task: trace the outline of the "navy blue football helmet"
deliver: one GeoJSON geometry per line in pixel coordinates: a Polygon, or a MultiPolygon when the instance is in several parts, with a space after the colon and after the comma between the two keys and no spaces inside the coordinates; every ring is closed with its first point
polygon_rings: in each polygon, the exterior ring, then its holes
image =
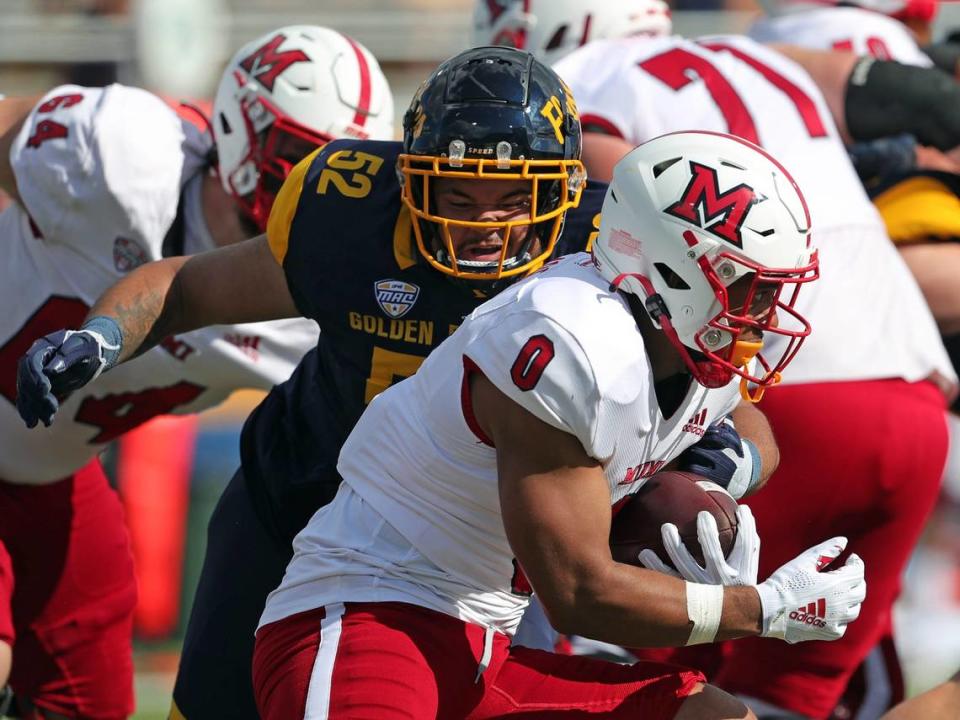
{"type": "Polygon", "coordinates": [[[556,73],[528,53],[506,47],[482,47],[468,50],[444,62],[420,87],[404,117],[403,151],[398,161],[403,201],[409,210],[418,247],[429,264],[442,273],[470,280],[496,280],[525,274],[542,264],[552,253],[563,226],[565,211],[577,205],[587,177],[581,161],[581,132],[578,111],[569,89],[556,73]],[[522,180],[530,182],[530,210],[527,217],[500,222],[454,219],[436,214],[431,185],[436,178],[500,180],[522,180]],[[504,240],[498,261],[459,259],[449,231],[456,228],[497,228],[504,240]],[[508,258],[511,234],[524,238],[519,248],[508,258]]]}

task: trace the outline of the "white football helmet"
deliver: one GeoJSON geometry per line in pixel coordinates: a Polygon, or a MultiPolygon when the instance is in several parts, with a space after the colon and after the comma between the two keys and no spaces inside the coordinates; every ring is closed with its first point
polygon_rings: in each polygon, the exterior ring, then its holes
{"type": "Polygon", "coordinates": [[[817,252],[810,247],[810,218],[803,196],[788,172],[762,149],[737,137],[716,133],[692,131],[666,134],[637,147],[618,162],[603,205],[599,234],[593,246],[594,260],[603,277],[614,287],[638,297],[654,324],[665,333],[699,383],[707,387],[721,387],[738,374],[745,398],[758,400],[764,389],[779,382],[780,374],[811,330],[809,323],[793,308],[801,285],[818,277],[817,252]],[[764,332],[788,336],[781,358],[771,362],[762,352],[764,332]],[[759,386],[750,398],[747,382],[759,386]]]}
{"type": "Polygon", "coordinates": [[[224,189],[236,199],[244,213],[262,230],[266,223],[274,198],[292,166],[318,146],[340,137],[389,140],[394,136],[393,100],[389,85],[372,53],[355,40],[328,28],[306,25],[283,26],[245,45],[233,56],[224,72],[215,98],[213,121],[219,172],[224,189]]]}
{"type": "Polygon", "coordinates": [[[915,20],[926,22],[932,22],[937,13],[939,0],[760,0],[760,4],[768,15],[777,15],[827,6],[851,5],[874,11],[902,21],[915,20]]]}
{"type": "Polygon", "coordinates": [[[549,65],[591,40],[639,35],[668,35],[673,31],[669,6],[662,0],[474,0],[473,46],[492,45],[504,45],[526,50],[549,65]]]}

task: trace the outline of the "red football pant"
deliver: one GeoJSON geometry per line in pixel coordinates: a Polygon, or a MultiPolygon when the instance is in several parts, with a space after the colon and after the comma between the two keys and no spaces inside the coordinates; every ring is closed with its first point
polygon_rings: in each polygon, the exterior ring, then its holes
{"type": "Polygon", "coordinates": [[[39,708],[66,716],[108,720],[127,718],[133,711],[133,672],[131,650],[132,616],[137,597],[131,555],[120,502],[110,487],[97,459],[71,477],[51,484],[35,486],[0,483],[0,544],[9,556],[9,563],[0,569],[0,638],[13,642],[13,661],[10,682],[16,693],[32,701],[39,708]],[[13,583],[4,579],[12,571],[13,583]]]}
{"type": "Polygon", "coordinates": [[[663,720],[673,718],[683,701],[704,678],[699,673],[672,666],[648,663],[625,666],[582,657],[562,656],[526,648],[510,648],[507,636],[495,633],[489,667],[478,677],[478,668],[484,649],[484,629],[437,612],[401,602],[337,604],[302,613],[260,628],[257,634],[253,666],[253,683],[262,720],[375,718],[379,720],[481,720],[520,715],[526,720],[548,720],[568,713],[608,718],[663,720]]]}
{"type": "MultiPolygon", "coordinates": [[[[781,464],[765,488],[745,501],[753,509],[761,542],[759,577],[763,579],[807,548],[838,534],[850,538],[847,553],[856,552],[865,562],[867,593],[859,618],[849,626],[843,638],[834,642],[814,641],[790,645],[777,640],[749,638],[714,646],[701,646],[669,653],[669,659],[702,669],[713,683],[730,692],[750,696],[812,718],[828,718],[855,670],[889,629],[891,607],[899,593],[903,570],[937,498],[948,447],[944,397],[930,382],[910,384],[899,379],[778,387],[768,392],[759,406],[767,415],[779,444],[781,464]]],[[[662,651],[638,651],[640,657],[661,660],[668,659],[662,651]]]]}

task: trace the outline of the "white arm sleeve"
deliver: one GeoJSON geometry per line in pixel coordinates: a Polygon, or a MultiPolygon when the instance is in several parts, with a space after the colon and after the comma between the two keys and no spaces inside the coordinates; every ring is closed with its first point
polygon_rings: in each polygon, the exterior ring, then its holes
{"type": "Polygon", "coordinates": [[[139,245],[148,261],[159,258],[163,239],[176,215],[184,165],[184,127],[175,112],[154,95],[139,89],[115,85],[100,89],[66,85],[51,90],[31,112],[11,148],[10,158],[22,202],[47,243],[67,245],[86,256],[111,264],[115,240],[120,236],[139,245]]]}

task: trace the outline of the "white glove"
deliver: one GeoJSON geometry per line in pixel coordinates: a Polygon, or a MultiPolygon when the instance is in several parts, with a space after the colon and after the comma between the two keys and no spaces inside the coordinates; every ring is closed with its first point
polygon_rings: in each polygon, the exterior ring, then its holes
{"type": "Polygon", "coordinates": [[[652,549],[643,549],[637,559],[649,569],[676,576],[695,583],[718,585],[755,585],[757,581],[760,541],[756,528],[755,520],[749,507],[741,504],[737,509],[738,533],[729,557],[725,558],[720,544],[718,527],[712,514],[702,510],[697,517],[697,536],[704,558],[706,567],[702,567],[683,544],[676,525],[665,522],[661,528],[662,541],[667,554],[679,572],[663,563],[652,549]]]}
{"type": "Polygon", "coordinates": [[[853,553],[842,568],[826,572],[819,571],[837,557],[847,545],[846,537],[835,537],[809,549],[777,570],[764,582],[756,586],[760,598],[763,617],[762,637],[774,637],[793,643],[811,640],[836,640],[843,636],[849,623],[857,618],[866,593],[863,561],[853,553]]]}

